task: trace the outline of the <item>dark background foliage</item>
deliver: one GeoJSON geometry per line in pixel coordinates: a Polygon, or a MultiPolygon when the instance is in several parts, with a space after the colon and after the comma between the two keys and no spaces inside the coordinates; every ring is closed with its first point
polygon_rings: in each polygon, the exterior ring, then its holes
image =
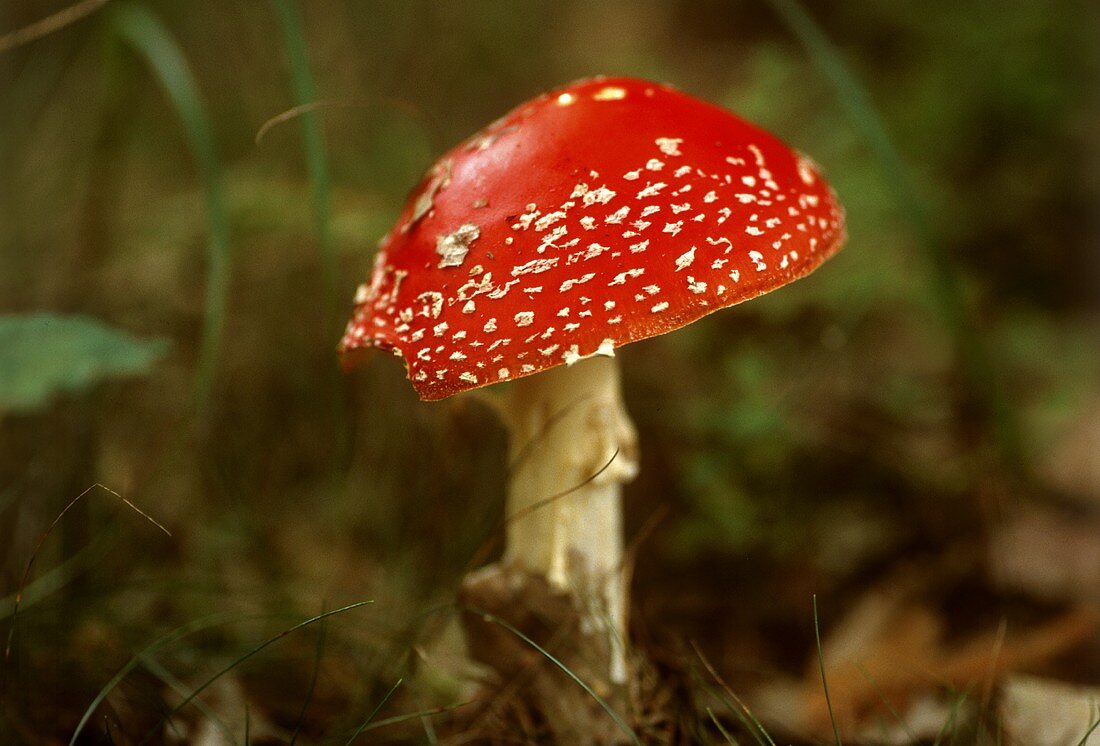
{"type": "MultiPolygon", "coordinates": [[[[0,386],[0,621],[13,642],[4,664],[0,740],[66,738],[99,689],[136,653],[169,630],[216,611],[231,618],[145,656],[88,728],[141,736],[171,701],[274,633],[323,610],[370,598],[374,604],[330,618],[317,666],[316,629],[295,634],[218,681],[211,706],[292,732],[316,667],[320,676],[302,731],[313,739],[350,734],[401,675],[407,680],[378,717],[461,701],[466,687],[448,604],[472,556],[493,534],[502,513],[505,437],[490,410],[475,400],[418,403],[398,364],[385,356],[343,376],[333,351],[353,293],[409,189],[436,155],[515,105],[547,88],[597,72],[652,77],[733,109],[816,158],[848,208],[849,246],[811,278],[678,332],[623,349],[626,399],[640,426],[644,472],[627,490],[628,540],[636,539],[635,623],[646,641],[687,671],[694,640],[730,682],[797,734],[813,732],[807,701],[814,645],[810,595],[817,593],[823,630],[845,629],[876,592],[902,594],[902,622],[930,613],[942,634],[922,648],[861,632],[868,660],[908,656],[924,674],[888,692],[909,703],[918,691],[966,681],[945,650],[999,628],[1024,634],[1096,607],[1094,542],[1067,554],[1080,528],[1100,521],[1098,307],[1100,276],[1100,18],[1092,2],[816,2],[808,9],[873,107],[860,113],[767,1],[435,2],[312,0],[308,3],[116,0],[88,18],[0,55],[0,314],[80,314],[154,344],[163,357],[138,377],[105,376],[100,386],[66,383],[63,349],[35,375],[61,377],[56,397],[16,408],[0,386]],[[912,176],[928,226],[914,225],[896,173],[866,136],[869,115],[880,117],[912,176]],[[200,118],[179,116],[183,85],[153,72],[174,44],[194,76],[200,118]],[[97,481],[126,496],[172,531],[169,539],[103,489],[87,494],[34,553],[38,539],[68,502],[97,481]],[[290,7],[289,35],[305,44],[315,91],[305,97],[279,12],[290,7]],[[207,298],[220,239],[228,273],[224,309],[207,298]],[[257,130],[304,98],[327,102],[310,116],[257,130]],[[963,316],[953,318],[942,277],[955,281],[963,316]],[[11,612],[30,558],[36,559],[18,617],[11,612]],[[148,9],[167,35],[133,22],[136,7],[148,9]],[[220,326],[224,336],[205,364],[202,339],[220,326]],[[204,116],[214,149],[203,151],[204,116]]],[[[1047,655],[1022,655],[1011,667],[1082,683],[1100,681],[1100,651],[1069,629],[1047,655]]],[[[0,6],[0,34],[64,8],[60,0],[17,0],[0,6]]],[[[424,739],[416,720],[393,738],[424,739]]]]}

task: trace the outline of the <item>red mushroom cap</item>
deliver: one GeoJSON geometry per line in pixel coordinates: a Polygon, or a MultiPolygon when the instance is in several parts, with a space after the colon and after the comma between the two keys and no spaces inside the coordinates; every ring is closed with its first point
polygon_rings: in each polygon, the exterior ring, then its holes
{"type": "Polygon", "coordinates": [[[371,280],[358,290],[354,314],[339,348],[345,353],[364,347],[390,349],[405,359],[409,376],[422,399],[435,400],[466,390],[535,373],[681,327],[713,311],[766,293],[809,273],[839,249],[845,237],[843,210],[813,163],[767,133],[726,111],[657,83],[636,79],[598,78],[578,82],[525,103],[439,159],[412,194],[394,229],[382,240],[371,280]]]}

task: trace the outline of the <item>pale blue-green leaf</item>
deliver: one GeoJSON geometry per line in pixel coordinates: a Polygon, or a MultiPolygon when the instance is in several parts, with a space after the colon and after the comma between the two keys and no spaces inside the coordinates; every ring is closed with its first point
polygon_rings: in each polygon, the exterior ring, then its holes
{"type": "Polygon", "coordinates": [[[42,408],[60,393],[80,393],[104,379],[144,374],[166,351],[169,343],[162,339],[140,339],[88,316],[36,313],[0,315],[0,412],[26,412],[42,408]]]}

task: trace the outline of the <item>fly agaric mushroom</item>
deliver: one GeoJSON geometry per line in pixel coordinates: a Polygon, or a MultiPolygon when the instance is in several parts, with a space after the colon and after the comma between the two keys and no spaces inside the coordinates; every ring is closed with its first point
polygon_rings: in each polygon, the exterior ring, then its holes
{"type": "Polygon", "coordinates": [[[605,681],[622,684],[628,675],[624,644],[628,590],[623,587],[620,488],[638,472],[635,430],[622,404],[616,350],[627,344],[677,329],[711,312],[764,294],[808,274],[839,249],[845,237],[843,210],[811,160],[729,112],[657,83],[634,79],[594,77],[528,101],[440,158],[413,192],[394,229],[382,240],[370,283],[359,287],[354,314],[339,348],[345,355],[361,348],[386,348],[405,360],[409,378],[422,400],[434,400],[499,382],[513,381],[501,402],[514,462],[507,498],[508,524],[503,564],[546,579],[552,588],[571,593],[584,633],[603,637],[606,647],[605,681]]]}

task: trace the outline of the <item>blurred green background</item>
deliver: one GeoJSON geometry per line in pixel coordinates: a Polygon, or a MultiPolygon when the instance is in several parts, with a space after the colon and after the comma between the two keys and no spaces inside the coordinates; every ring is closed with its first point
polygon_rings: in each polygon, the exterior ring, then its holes
{"type": "MultiPolygon", "coordinates": [[[[992,576],[985,551],[1001,522],[1036,506],[1093,520],[1100,510],[1095,441],[1081,434],[1100,418],[1100,42],[1094,2],[815,2],[808,10],[845,68],[803,45],[776,3],[735,0],[623,0],[532,2],[114,0],[86,18],[0,54],[0,631],[12,638],[4,664],[0,742],[65,740],[110,676],[166,632],[216,611],[227,618],[145,655],[87,726],[89,744],[142,736],[177,697],[280,630],[322,611],[369,598],[375,603],[326,619],[323,648],[315,624],[257,656],[210,688],[234,713],[313,740],[346,738],[402,675],[406,681],[377,717],[397,716],[463,699],[448,605],[472,555],[494,535],[503,507],[506,437],[489,409],[474,401],[419,402],[389,355],[344,376],[334,351],[356,285],[367,276],[376,243],[433,157],[522,101],[555,85],[599,73],[651,77],[720,104],[769,129],[819,162],[848,210],[848,248],[809,279],[679,332],[623,349],[626,400],[640,426],[643,471],[627,496],[627,541],[640,537],[634,580],[637,627],[673,658],[695,639],[736,683],[800,675],[814,645],[809,595],[818,594],[825,630],[901,563],[933,567],[961,547],[979,556],[943,593],[948,626],[971,630],[1081,601],[1065,594],[1033,603],[992,576]],[[88,493],[35,548],[63,507],[97,481],[127,497],[171,531],[167,537],[103,489],[88,493]],[[257,134],[268,119],[309,100],[321,107],[257,134]],[[33,556],[18,616],[15,596],[33,556]]],[[[0,35],[64,9],[62,0],[6,0],[0,8],[0,35]]],[[[1058,675],[1100,681],[1096,646],[1058,675]]],[[[425,727],[417,720],[377,733],[424,743],[425,727]]]]}

